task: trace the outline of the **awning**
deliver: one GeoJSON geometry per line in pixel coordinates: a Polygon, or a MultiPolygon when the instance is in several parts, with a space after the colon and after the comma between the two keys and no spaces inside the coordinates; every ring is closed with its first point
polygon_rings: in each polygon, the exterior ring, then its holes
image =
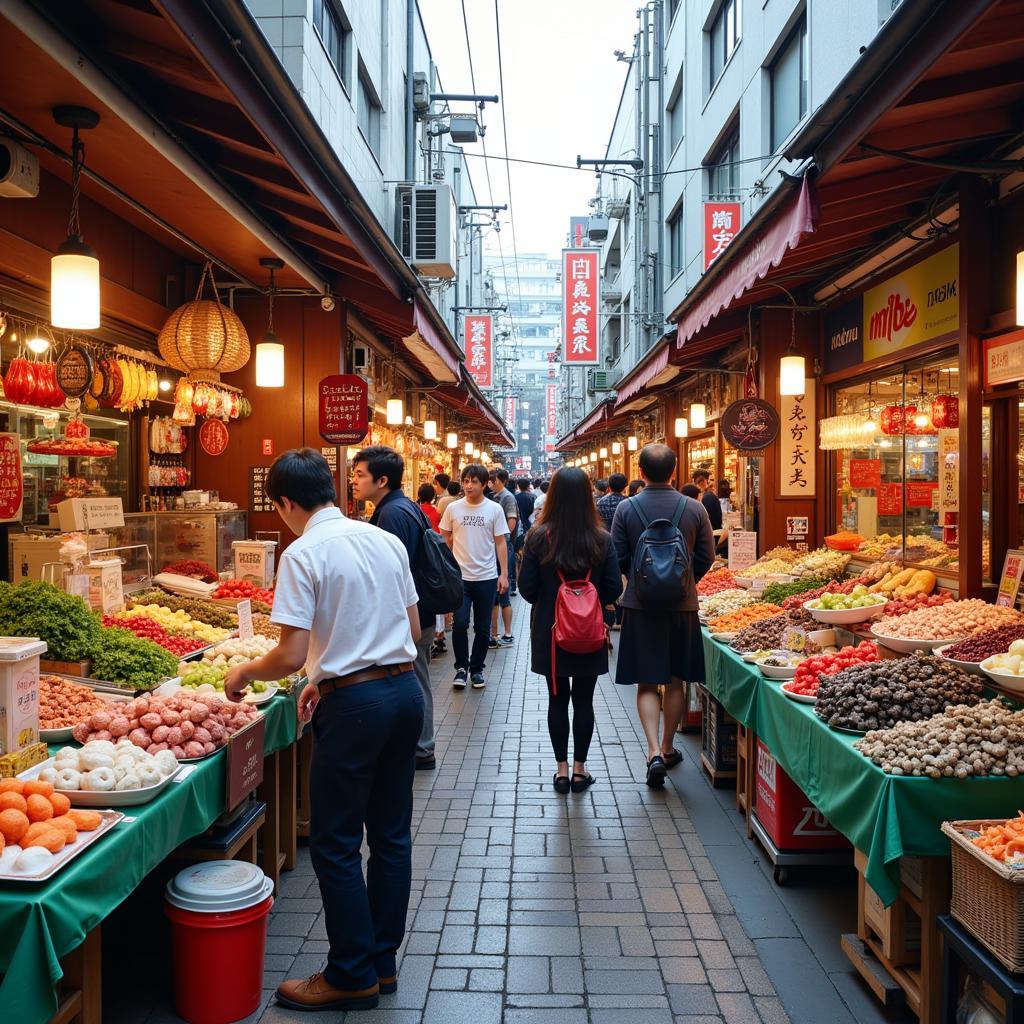
{"type": "Polygon", "coordinates": [[[809,179],[805,174],[800,189],[762,229],[756,229],[745,239],[743,231],[723,257],[723,272],[702,298],[685,313],[678,325],[676,347],[680,347],[707,325],[715,316],[750,289],[780,263],[787,252],[797,247],[804,236],[815,232],[817,211],[809,179]]]}
{"type": "Polygon", "coordinates": [[[666,338],[652,349],[650,354],[642,361],[620,382],[614,406],[615,412],[620,412],[625,404],[645,390],[659,387],[670,382],[681,372],[679,367],[669,364],[670,348],[666,338]]]}
{"type": "Polygon", "coordinates": [[[429,393],[432,397],[471,420],[473,428],[482,432],[493,438],[497,444],[510,447],[515,447],[515,440],[505,424],[478,390],[471,378],[464,374],[460,384],[443,384],[429,393]]]}
{"type": "Polygon", "coordinates": [[[555,450],[562,450],[568,448],[581,441],[591,432],[603,425],[606,420],[610,418],[613,402],[613,398],[604,400],[560,440],[555,445],[555,450]]]}
{"type": "Polygon", "coordinates": [[[410,352],[438,382],[457,383],[460,379],[460,361],[447,345],[434,326],[422,305],[421,299],[417,297],[414,302],[413,317],[415,330],[412,334],[403,338],[403,343],[410,352]]]}

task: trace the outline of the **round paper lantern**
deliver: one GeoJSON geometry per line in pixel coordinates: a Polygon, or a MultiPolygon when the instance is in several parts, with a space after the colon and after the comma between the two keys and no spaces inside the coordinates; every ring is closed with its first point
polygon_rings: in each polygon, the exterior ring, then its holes
{"type": "Polygon", "coordinates": [[[959,396],[955,395],[945,394],[936,396],[932,401],[931,416],[933,425],[937,429],[951,429],[959,427],[959,396]]]}

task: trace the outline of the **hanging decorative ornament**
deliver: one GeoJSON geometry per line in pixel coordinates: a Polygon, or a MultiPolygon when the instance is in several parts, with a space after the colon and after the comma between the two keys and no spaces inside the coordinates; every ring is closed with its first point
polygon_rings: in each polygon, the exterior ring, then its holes
{"type": "Polygon", "coordinates": [[[158,345],[161,356],[173,367],[188,373],[193,380],[219,381],[221,373],[239,370],[248,362],[250,354],[250,341],[244,327],[234,312],[220,302],[213,273],[212,263],[208,261],[203,270],[194,300],[181,306],[171,314],[158,336],[158,345]],[[201,297],[208,279],[214,296],[212,301],[201,297]]]}
{"type": "Polygon", "coordinates": [[[951,394],[941,394],[934,398],[931,408],[931,416],[932,422],[936,429],[953,429],[959,427],[959,396],[951,394]]]}
{"type": "Polygon", "coordinates": [[[193,409],[191,403],[176,402],[172,415],[173,422],[182,426],[193,426],[195,423],[195,414],[193,409]]]}
{"type": "Polygon", "coordinates": [[[175,388],[174,399],[176,405],[188,406],[191,410],[195,387],[192,381],[185,377],[180,377],[175,388]]]}
{"type": "Polygon", "coordinates": [[[205,415],[214,392],[212,386],[205,382],[201,381],[196,384],[192,401],[192,405],[193,409],[197,415],[205,415]]]}
{"type": "Polygon", "coordinates": [[[86,393],[92,380],[94,364],[92,357],[88,350],[78,345],[71,345],[58,358],[56,366],[57,383],[66,396],[79,398],[86,393]]]}
{"type": "Polygon", "coordinates": [[[238,419],[240,412],[240,407],[241,403],[238,394],[231,392],[228,396],[228,413],[230,419],[238,419]]]}

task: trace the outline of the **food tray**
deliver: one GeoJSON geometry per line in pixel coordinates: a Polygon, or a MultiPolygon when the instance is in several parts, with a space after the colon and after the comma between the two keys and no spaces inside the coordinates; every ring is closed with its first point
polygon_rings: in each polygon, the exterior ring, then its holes
{"type": "Polygon", "coordinates": [[[877,604],[867,607],[844,609],[835,609],[813,608],[809,607],[814,598],[802,603],[802,608],[810,614],[815,620],[833,625],[844,625],[865,622],[880,615],[888,603],[886,599],[877,604]]]}
{"type": "MultiPolygon", "coordinates": [[[[80,790],[54,790],[67,796],[74,807],[93,809],[116,807],[138,806],[150,802],[173,780],[180,770],[180,767],[164,778],[156,785],[133,790],[84,791],[80,790]]],[[[36,778],[43,769],[54,765],[55,758],[51,757],[46,761],[22,772],[18,777],[26,780],[36,778]]]]}
{"type": "Polygon", "coordinates": [[[850,735],[859,736],[865,736],[868,730],[860,730],[834,725],[830,725],[826,722],[825,724],[830,728],[838,732],[850,735]]]}
{"type": "MultiPolygon", "coordinates": [[[[73,726],[55,729],[40,729],[40,740],[48,744],[66,743],[72,741],[73,726]]],[[[97,695],[103,700],[108,703],[126,702],[132,699],[131,695],[124,692],[116,694],[94,689],[97,695]]],[[[86,681],[81,679],[80,684],[86,685],[86,681]]]]}
{"type": "Polygon", "coordinates": [[[729,644],[737,636],[737,632],[723,633],[709,632],[712,638],[724,644],[729,644]]]}
{"type": "Polygon", "coordinates": [[[963,638],[956,637],[937,640],[929,640],[888,636],[880,633],[874,627],[870,630],[871,636],[884,646],[892,650],[902,653],[912,653],[916,651],[932,651],[940,647],[947,646],[963,638]]]}
{"type": "Polygon", "coordinates": [[[980,667],[985,676],[1013,695],[1019,698],[1024,695],[1024,676],[993,671],[985,665],[991,659],[987,658],[980,663],[980,667]]]}
{"type": "Polygon", "coordinates": [[[817,699],[816,696],[811,696],[803,694],[798,694],[793,692],[788,688],[791,682],[787,681],[782,683],[781,689],[785,696],[796,702],[808,704],[815,704],[817,699]]]}
{"type": "Polygon", "coordinates": [[[945,652],[948,648],[959,641],[954,642],[937,647],[932,650],[934,654],[951,664],[971,674],[982,676],[986,674],[979,662],[968,661],[960,660],[948,657],[945,652]]]}
{"type": "Polygon", "coordinates": [[[79,832],[75,841],[66,845],[60,852],[56,853],[46,869],[39,873],[32,875],[8,872],[0,873],[0,882],[35,883],[46,881],[58,872],[86,849],[114,827],[125,817],[122,813],[111,810],[103,810],[99,812],[103,819],[99,827],[90,832],[79,832]]]}
{"type": "Polygon", "coordinates": [[[734,580],[737,587],[747,589],[751,589],[753,585],[753,577],[734,576],[734,580]]]}
{"type": "Polygon", "coordinates": [[[797,665],[781,666],[772,666],[766,665],[759,661],[754,663],[762,674],[768,678],[775,680],[790,680],[795,677],[797,670],[797,665]]]}
{"type": "Polygon", "coordinates": [[[1009,970],[1016,973],[1024,971],[1024,869],[1011,867],[995,860],[973,845],[971,840],[987,827],[1004,823],[1006,819],[945,821],[940,828],[950,840],[952,856],[952,881],[951,910],[953,917],[969,931],[1009,970]]]}

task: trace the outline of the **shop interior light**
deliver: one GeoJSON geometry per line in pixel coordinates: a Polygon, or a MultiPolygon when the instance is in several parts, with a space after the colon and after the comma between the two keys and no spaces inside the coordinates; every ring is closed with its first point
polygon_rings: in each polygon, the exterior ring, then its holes
{"type": "Polygon", "coordinates": [[[276,290],[274,277],[275,271],[283,267],[283,261],[274,257],[261,258],[260,263],[269,273],[268,304],[268,327],[261,340],[256,346],[256,386],[262,388],[280,388],[284,386],[284,346],[280,342],[274,330],[273,314],[276,290]]]}
{"type": "Polygon", "coordinates": [[[427,440],[437,440],[438,436],[437,421],[430,419],[424,421],[423,427],[424,439],[427,440]]]}
{"type": "Polygon", "coordinates": [[[46,352],[50,347],[50,343],[48,339],[40,334],[37,334],[27,339],[26,346],[33,354],[40,355],[46,352]]]}
{"type": "Polygon", "coordinates": [[[633,452],[638,451],[638,439],[636,435],[630,435],[627,439],[627,447],[628,451],[633,452]]]}
{"type": "Polygon", "coordinates": [[[457,432],[448,432],[446,440],[446,445],[448,449],[455,450],[458,446],[458,436],[457,432]]]}
{"type": "Polygon", "coordinates": [[[473,458],[478,461],[480,460],[481,456],[481,452],[479,448],[474,448],[472,454],[473,458]]]}
{"type": "Polygon", "coordinates": [[[406,426],[412,426],[414,422],[411,415],[406,414],[404,422],[406,426]]]}
{"type": "Polygon", "coordinates": [[[918,412],[914,417],[914,425],[920,428],[926,428],[929,423],[929,415],[925,412],[918,412]]]}
{"type": "Polygon", "coordinates": [[[675,419],[674,432],[676,438],[683,438],[688,436],[688,420],[684,417],[678,417],[675,419]]]}
{"type": "Polygon", "coordinates": [[[463,450],[465,455],[471,456],[473,453],[474,447],[471,441],[466,441],[463,450]]]}
{"type": "Polygon", "coordinates": [[[608,458],[608,450],[605,446],[599,449],[599,457],[603,460],[608,458]]]}
{"type": "Polygon", "coordinates": [[[689,422],[694,429],[702,429],[706,427],[707,423],[707,414],[706,405],[702,403],[694,403],[690,408],[689,422]]]}
{"type": "Polygon", "coordinates": [[[804,356],[788,354],[780,359],[780,394],[784,396],[801,396],[805,394],[806,388],[806,366],[804,356]]]}
{"type": "Polygon", "coordinates": [[[165,378],[161,378],[158,383],[158,387],[160,391],[165,393],[171,390],[172,386],[171,381],[165,378]]]}
{"type": "Polygon", "coordinates": [[[481,451],[481,458],[483,462],[488,463],[492,460],[491,454],[487,451],[481,451]]]}
{"type": "Polygon", "coordinates": [[[402,399],[398,398],[389,398],[386,403],[386,423],[389,425],[402,425],[404,417],[404,408],[402,399]]]}
{"type": "Polygon", "coordinates": [[[622,446],[620,442],[617,441],[612,443],[612,454],[615,456],[621,455],[622,450],[622,446]]]}
{"type": "Polygon", "coordinates": [[[1016,322],[1018,326],[1024,326],[1024,250],[1016,254],[1016,322]]]}
{"type": "Polygon", "coordinates": [[[590,463],[596,463],[597,459],[598,459],[598,455],[597,451],[592,451],[590,454],[590,463]]]}

